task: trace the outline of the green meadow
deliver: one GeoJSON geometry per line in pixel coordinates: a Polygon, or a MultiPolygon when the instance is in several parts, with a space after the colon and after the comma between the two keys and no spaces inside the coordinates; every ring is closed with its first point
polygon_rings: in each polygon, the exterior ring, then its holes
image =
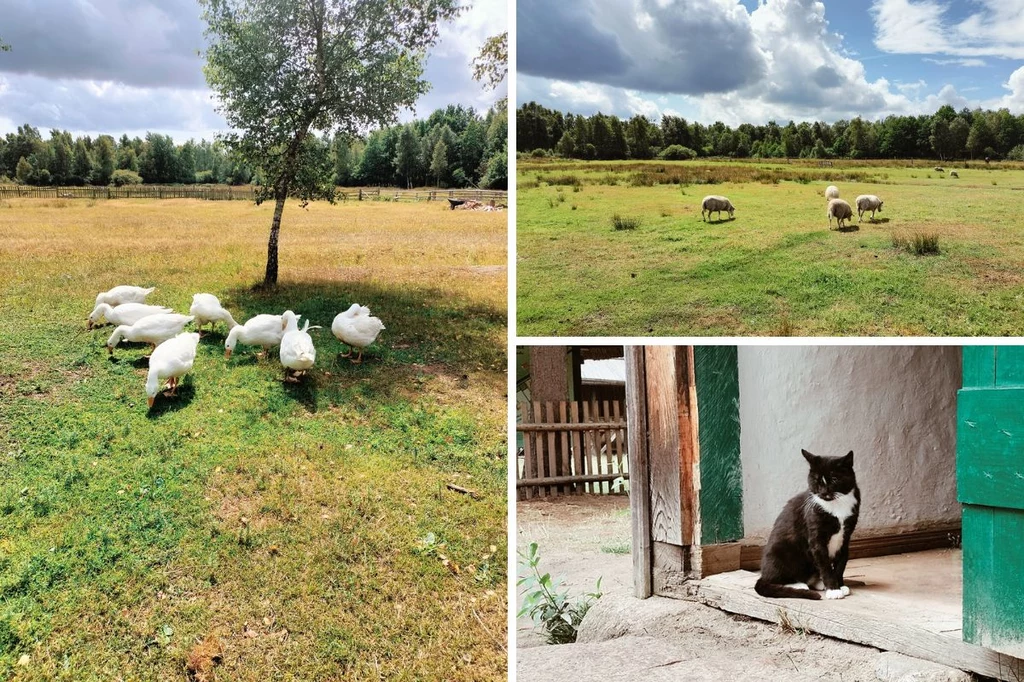
{"type": "Polygon", "coordinates": [[[820,167],[817,161],[582,162],[521,158],[517,169],[517,333],[522,336],[664,336],[743,335],[858,336],[933,335],[939,336],[1018,335],[1024,333],[1024,166],[1019,163],[956,162],[936,173],[937,162],[835,161],[833,167],[820,167]],[[853,206],[856,195],[875,194],[884,200],[883,212],[858,224],[856,214],[849,229],[829,231],[823,192],[832,183],[853,206]],[[735,219],[701,221],[700,202],[708,194],[726,195],[736,207],[735,219]],[[938,241],[938,253],[917,253],[914,241],[938,241]]]}
{"type": "Polygon", "coordinates": [[[262,276],[272,206],[239,201],[149,200],[19,200],[0,203],[0,634],[0,680],[498,680],[506,677],[506,383],[505,214],[449,211],[446,205],[370,202],[286,207],[281,235],[281,281],[273,292],[251,288],[262,276]],[[186,313],[194,292],[213,292],[238,320],[290,309],[325,328],[312,332],[318,353],[315,366],[298,385],[284,384],[275,352],[261,361],[244,345],[225,361],[223,325],[202,337],[193,371],[183,379],[176,398],[161,396],[149,411],[144,390],[147,345],[123,344],[109,357],[104,345],[112,327],[85,330],[96,293],[119,283],[158,287],[148,300],[186,313]],[[358,366],[336,356],[342,347],[329,331],[333,316],[355,301],[370,306],[388,328],[358,366]]]}

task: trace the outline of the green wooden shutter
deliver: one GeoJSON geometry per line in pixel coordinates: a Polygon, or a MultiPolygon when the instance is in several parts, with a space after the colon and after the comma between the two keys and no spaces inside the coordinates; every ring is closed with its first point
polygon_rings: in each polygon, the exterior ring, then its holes
{"type": "Polygon", "coordinates": [[[963,348],[963,387],[958,394],[957,453],[958,498],[963,506],[963,629],[964,640],[1019,657],[1024,656],[1024,347],[991,347],[973,346],[963,348]]]}

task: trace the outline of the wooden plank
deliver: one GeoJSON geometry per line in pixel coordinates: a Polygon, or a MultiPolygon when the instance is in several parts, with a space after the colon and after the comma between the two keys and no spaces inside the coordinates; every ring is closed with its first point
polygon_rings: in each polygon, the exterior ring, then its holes
{"type": "Polygon", "coordinates": [[[963,508],[963,629],[964,640],[1024,659],[1024,573],[1020,570],[1024,563],[1024,545],[1020,541],[1024,534],[1024,512],[1017,510],[968,505],[963,508]]]}
{"type": "Polygon", "coordinates": [[[741,566],[741,544],[737,542],[711,545],[705,545],[694,548],[691,559],[694,565],[699,564],[701,577],[706,577],[717,574],[732,571],[739,570],[741,566]]]}
{"type": "Polygon", "coordinates": [[[1024,401],[1024,388],[1006,388],[1002,389],[964,389],[958,392],[957,411],[957,468],[958,500],[962,503],[1017,509],[1024,509],[1024,410],[1020,409],[1024,401]]]}
{"type": "MultiPolygon", "coordinates": [[[[582,432],[584,451],[584,457],[586,461],[586,468],[588,472],[600,473],[599,469],[595,467],[595,452],[596,444],[594,436],[594,431],[592,428],[582,432]]],[[[592,423],[592,419],[589,402],[581,402],[584,422],[592,423]]],[[[593,493],[597,492],[595,485],[588,482],[586,485],[587,492],[593,493]]]]}
{"type": "MultiPolygon", "coordinates": [[[[598,473],[605,474],[609,474],[608,461],[608,451],[609,447],[608,436],[608,431],[604,430],[599,427],[595,432],[596,448],[598,473]]],[[[596,415],[596,420],[600,423],[602,419],[601,403],[595,399],[592,404],[592,414],[596,415]]],[[[597,485],[597,491],[602,494],[606,494],[608,484],[599,482],[597,485]]]]}
{"type": "Polygon", "coordinates": [[[570,483],[601,482],[610,482],[622,475],[614,472],[605,474],[591,474],[580,476],[557,476],[517,481],[517,487],[531,485],[556,486],[570,483]]]}
{"type": "Polygon", "coordinates": [[[652,540],[678,545],[684,545],[682,529],[690,523],[682,518],[681,502],[683,498],[680,465],[679,421],[676,384],[676,348],[668,346],[646,346],[645,350],[648,447],[651,488],[651,510],[652,540]]]}
{"type": "MultiPolygon", "coordinates": [[[[938,549],[955,548],[961,546],[961,531],[960,524],[947,524],[936,528],[887,534],[868,537],[853,537],[850,542],[849,553],[851,559],[857,559],[900,554],[938,549]]],[[[741,569],[750,571],[759,571],[763,544],[743,542],[741,549],[741,569]]]]}
{"type": "Polygon", "coordinates": [[[633,582],[634,597],[643,599],[652,596],[652,557],[651,534],[649,461],[647,445],[648,428],[647,423],[645,355],[643,346],[627,346],[624,350],[626,370],[625,392],[629,442],[627,452],[631,477],[629,498],[631,515],[633,582]]]}
{"type": "Polygon", "coordinates": [[[1017,346],[999,346],[994,348],[995,358],[995,385],[999,387],[1019,387],[1024,386],[1024,348],[1017,346]]]}
{"type": "MultiPolygon", "coordinates": [[[[574,464],[574,471],[575,475],[580,476],[587,475],[583,465],[584,457],[583,459],[581,432],[575,429],[571,431],[572,447],[572,453],[574,464]]],[[[578,424],[580,420],[579,405],[576,401],[570,404],[570,421],[574,424],[578,424]]],[[[576,493],[583,495],[586,491],[586,485],[581,483],[576,488],[576,493]]]]}
{"type": "Polygon", "coordinates": [[[946,635],[921,626],[923,609],[927,607],[927,600],[921,595],[902,595],[900,590],[880,587],[878,597],[872,598],[871,587],[855,588],[854,594],[844,600],[827,600],[769,599],[758,596],[752,589],[756,574],[745,571],[736,571],[689,583],[686,588],[688,598],[726,611],[775,623],[785,620],[794,628],[931,661],[1005,681],[1024,679],[1024,660],[1016,658],[961,640],[953,622],[945,626],[955,628],[946,635]]]}
{"type": "Polygon", "coordinates": [[[689,554],[684,547],[674,544],[655,541],[652,547],[652,587],[654,594],[660,595],[673,594],[679,594],[685,587],[686,577],[690,569],[688,562],[689,554]]]}
{"type": "MultiPolygon", "coordinates": [[[[523,480],[537,478],[537,474],[533,447],[533,434],[526,434],[523,439],[524,461],[523,480]]],[[[520,407],[523,419],[532,421],[532,411],[529,403],[521,402],[520,407]]],[[[533,487],[527,487],[525,490],[525,498],[530,499],[534,497],[537,490],[533,487]]]]}
{"type": "MultiPolygon", "coordinates": [[[[624,447],[622,429],[615,428],[611,433],[614,444],[614,450],[615,454],[613,460],[614,465],[613,470],[621,476],[625,477],[624,456],[624,447]]],[[[612,412],[609,416],[610,420],[616,422],[621,421],[620,411],[621,407],[619,401],[612,401],[612,412]]]]}
{"type": "MultiPolygon", "coordinates": [[[[676,373],[676,399],[679,439],[679,453],[681,488],[681,498],[679,502],[684,525],[681,529],[682,545],[693,545],[699,533],[701,515],[698,484],[701,470],[699,444],[696,436],[697,406],[692,347],[677,348],[675,353],[676,373]]],[[[699,573],[699,562],[697,568],[699,573]]]]}
{"type": "Polygon", "coordinates": [[[699,416],[699,502],[700,544],[705,545],[736,541],[743,537],[742,512],[742,481],[740,447],[738,357],[736,346],[700,346],[693,349],[697,412],[699,416]]]}
{"type": "MultiPolygon", "coordinates": [[[[565,430],[568,421],[567,406],[567,401],[559,401],[559,422],[562,427],[560,447],[561,449],[561,472],[563,476],[572,477],[571,465],[570,461],[571,455],[569,444],[569,432],[565,430]]],[[[574,485],[570,485],[563,488],[563,494],[575,494],[576,490],[574,485]]]]}
{"type": "MultiPolygon", "coordinates": [[[[552,431],[547,433],[547,447],[548,469],[549,476],[559,476],[558,465],[558,458],[556,433],[552,431]]],[[[554,422],[555,418],[554,403],[549,401],[545,403],[547,422],[554,422]]],[[[559,494],[563,491],[561,487],[548,487],[549,495],[554,496],[559,494]]]]}
{"type": "MultiPolygon", "coordinates": [[[[543,434],[527,434],[535,439],[535,444],[536,478],[542,478],[550,474],[547,470],[544,449],[544,443],[543,434]]],[[[532,401],[533,421],[543,421],[543,415],[540,402],[536,400],[532,401]]],[[[547,488],[541,487],[537,487],[537,497],[548,497],[548,492],[547,488]]]]}
{"type": "Polygon", "coordinates": [[[556,423],[552,424],[544,423],[526,423],[517,425],[516,430],[520,432],[553,432],[590,431],[607,428],[624,428],[627,426],[625,421],[621,420],[614,420],[607,422],[593,421],[589,421],[574,423],[556,423]]]}

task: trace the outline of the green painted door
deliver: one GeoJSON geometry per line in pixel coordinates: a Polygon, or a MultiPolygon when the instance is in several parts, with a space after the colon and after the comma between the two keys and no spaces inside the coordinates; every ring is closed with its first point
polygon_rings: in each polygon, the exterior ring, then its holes
{"type": "Polygon", "coordinates": [[[1024,347],[974,347],[963,348],[963,387],[958,395],[957,454],[958,499],[963,506],[963,639],[1018,657],[1024,657],[1024,347]]]}

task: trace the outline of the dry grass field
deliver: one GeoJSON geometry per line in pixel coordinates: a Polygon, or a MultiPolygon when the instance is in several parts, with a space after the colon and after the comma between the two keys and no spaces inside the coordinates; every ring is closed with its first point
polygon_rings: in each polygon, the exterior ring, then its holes
{"type": "Polygon", "coordinates": [[[506,677],[506,516],[505,477],[506,213],[449,212],[446,204],[356,203],[286,207],[281,235],[281,286],[269,293],[251,288],[262,276],[272,206],[189,200],[10,200],[0,206],[0,680],[497,680],[506,677]],[[87,331],[84,324],[97,292],[124,283],[158,287],[148,300],[186,313],[194,292],[214,292],[239,320],[289,308],[325,328],[312,333],[318,352],[315,368],[300,385],[284,385],[276,355],[260,362],[246,346],[224,360],[224,328],[202,338],[193,372],[184,379],[176,399],[160,397],[148,413],[145,400],[146,347],[125,343],[109,358],[104,346],[110,327],[87,331]],[[335,357],[341,347],[329,331],[332,316],[354,302],[369,305],[388,327],[358,367],[335,357]],[[448,482],[477,492],[476,499],[447,489],[448,482]]]}

